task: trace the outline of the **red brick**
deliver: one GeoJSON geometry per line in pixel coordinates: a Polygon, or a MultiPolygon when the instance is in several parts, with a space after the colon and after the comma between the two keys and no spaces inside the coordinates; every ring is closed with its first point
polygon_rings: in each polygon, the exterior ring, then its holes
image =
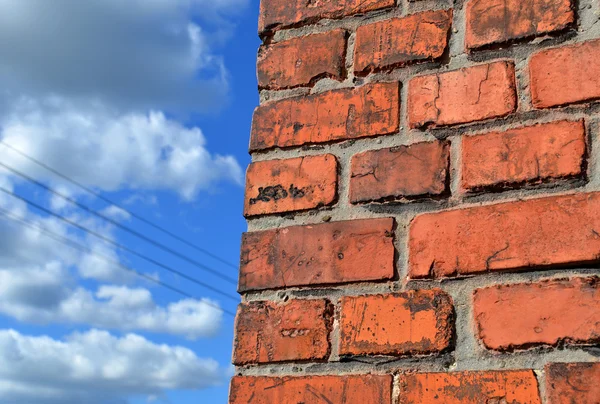
{"type": "Polygon", "coordinates": [[[353,157],[351,165],[350,198],[351,203],[441,195],[447,191],[448,168],[449,162],[449,143],[438,141],[364,152],[353,157]]]}
{"type": "Polygon", "coordinates": [[[337,197],[337,161],[335,156],[329,154],[320,156],[311,156],[281,160],[274,160],[251,163],[247,170],[244,215],[248,216],[305,210],[333,204],[337,197]]]}
{"type": "Polygon", "coordinates": [[[257,67],[259,88],[280,89],[313,84],[316,79],[327,77],[337,80],[343,80],[345,70],[346,32],[340,29],[328,32],[291,39],[264,47],[259,51],[257,67]]]}
{"type": "Polygon", "coordinates": [[[450,347],[453,330],[453,306],[451,297],[439,289],[432,290],[415,290],[396,294],[350,297],[343,297],[341,301],[340,332],[340,355],[400,355],[433,353],[442,351],[450,347]]]}
{"type": "Polygon", "coordinates": [[[419,215],[411,222],[409,236],[409,273],[411,278],[446,277],[475,274],[483,272],[597,262],[600,243],[600,193],[578,193],[575,194],[482,206],[419,215]]]}
{"type": "Polygon", "coordinates": [[[377,83],[354,88],[334,90],[323,93],[268,103],[257,108],[254,115],[250,146],[251,151],[277,147],[281,148],[390,134],[397,132],[399,128],[399,83],[377,83]]]}
{"type": "Polygon", "coordinates": [[[600,98],[600,66],[597,62],[600,58],[600,39],[575,45],[541,51],[531,57],[529,69],[530,68],[531,95],[534,106],[538,108],[544,108],[594,100],[600,98]]]}
{"type": "Polygon", "coordinates": [[[335,376],[278,377],[234,377],[231,383],[229,404],[319,404],[324,403],[349,404],[361,403],[366,404],[391,404],[392,384],[392,375],[375,375],[367,374],[365,375],[335,376]]]}
{"type": "Polygon", "coordinates": [[[414,14],[406,17],[387,20],[361,26],[357,30],[355,48],[355,70],[357,74],[363,74],[372,71],[377,71],[388,67],[404,65],[411,62],[437,59],[442,56],[448,45],[448,36],[451,25],[452,15],[452,10],[437,10],[414,14]]]}
{"type": "Polygon", "coordinates": [[[548,404],[596,404],[600,403],[600,363],[553,363],[547,365],[545,369],[546,377],[546,395],[548,404]]]}
{"type": "Polygon", "coordinates": [[[541,404],[536,377],[532,370],[517,370],[515,371],[482,371],[439,373],[423,373],[401,374],[399,381],[400,389],[399,404],[422,404],[429,403],[452,404],[500,404],[504,403],[517,404],[541,404]]]}
{"type": "Polygon", "coordinates": [[[553,179],[568,178],[584,175],[584,163],[586,146],[583,120],[575,122],[565,121],[542,124],[500,132],[495,132],[474,136],[463,137],[462,148],[462,189],[474,190],[491,186],[501,186],[522,183],[537,183],[553,179]]]}
{"type": "Polygon", "coordinates": [[[600,279],[595,277],[553,280],[535,283],[498,286],[475,290],[473,301],[474,314],[478,327],[479,337],[488,349],[501,350],[508,350],[539,345],[555,346],[564,341],[573,344],[591,344],[600,342],[600,279]]]}
{"type": "Polygon", "coordinates": [[[279,304],[272,302],[259,302],[243,303],[239,306],[236,321],[236,332],[233,362],[237,365],[253,363],[263,363],[299,360],[322,360],[328,358],[330,349],[329,338],[330,318],[331,314],[329,304],[324,300],[292,300],[284,304],[279,304]]]}
{"type": "Polygon", "coordinates": [[[394,221],[391,217],[379,219],[355,220],[303,226],[297,226],[257,232],[245,233],[243,237],[239,286],[240,291],[286,287],[368,281],[373,281],[393,278],[395,254],[393,243],[394,221]]]}
{"type": "Polygon", "coordinates": [[[517,104],[515,82],[515,71],[513,62],[502,61],[470,67],[454,71],[424,76],[415,77],[409,83],[408,108],[408,116],[410,127],[415,128],[430,127],[468,123],[507,115],[515,111],[517,104]]]}
{"type": "Polygon", "coordinates": [[[467,48],[476,48],[492,44],[505,42],[521,38],[537,36],[566,28],[574,23],[575,15],[572,7],[571,0],[530,0],[526,1],[512,0],[470,0],[467,4],[466,25],[466,42],[467,48]]]}
{"type": "Polygon", "coordinates": [[[395,0],[338,0],[334,1],[314,0],[292,0],[283,2],[279,0],[261,0],[259,20],[259,32],[263,33],[267,31],[299,24],[300,23],[308,23],[325,18],[334,19],[375,10],[394,7],[395,5],[395,0]]]}

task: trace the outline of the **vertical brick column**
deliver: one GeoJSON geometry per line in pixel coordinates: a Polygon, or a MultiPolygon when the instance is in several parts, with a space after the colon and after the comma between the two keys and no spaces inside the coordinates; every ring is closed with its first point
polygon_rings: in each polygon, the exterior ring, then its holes
{"type": "Polygon", "coordinates": [[[250,137],[251,164],[248,168],[244,206],[249,231],[243,235],[238,289],[243,299],[236,318],[230,404],[319,404],[511,403],[516,404],[600,403],[598,385],[600,334],[600,99],[600,0],[571,0],[360,0],[261,0],[259,25],[258,84],[261,102],[254,115],[250,137]]]}

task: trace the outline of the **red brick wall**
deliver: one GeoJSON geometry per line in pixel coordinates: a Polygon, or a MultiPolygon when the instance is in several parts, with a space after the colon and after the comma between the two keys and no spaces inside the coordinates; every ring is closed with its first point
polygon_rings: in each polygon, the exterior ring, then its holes
{"type": "Polygon", "coordinates": [[[239,289],[243,301],[238,310],[233,360],[237,370],[231,384],[230,403],[341,404],[485,403],[490,404],[563,403],[600,404],[600,102],[600,1],[596,0],[262,0],[259,27],[263,43],[258,55],[258,77],[261,102],[254,115],[250,144],[253,161],[248,170],[244,211],[250,230],[243,236],[239,289]]]}

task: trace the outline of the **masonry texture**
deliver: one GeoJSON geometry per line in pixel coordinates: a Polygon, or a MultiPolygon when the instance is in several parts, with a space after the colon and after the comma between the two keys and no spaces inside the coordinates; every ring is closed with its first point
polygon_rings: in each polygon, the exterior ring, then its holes
{"type": "Polygon", "coordinates": [[[261,105],[255,111],[250,139],[251,164],[248,168],[244,209],[249,231],[243,235],[238,289],[243,298],[236,317],[233,361],[236,366],[230,389],[230,404],[428,404],[600,404],[600,75],[600,0],[261,0],[259,23],[260,46],[257,69],[261,105]]]}

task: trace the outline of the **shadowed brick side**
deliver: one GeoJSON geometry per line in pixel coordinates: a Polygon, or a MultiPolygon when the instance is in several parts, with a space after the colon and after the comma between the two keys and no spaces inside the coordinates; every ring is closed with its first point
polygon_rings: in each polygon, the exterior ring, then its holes
{"type": "Polygon", "coordinates": [[[394,219],[390,218],[377,219],[356,220],[314,225],[297,226],[244,234],[242,244],[239,290],[244,291],[295,286],[329,284],[380,280],[393,278],[394,272],[395,249],[393,245],[394,219]]]}
{"type": "Polygon", "coordinates": [[[356,34],[354,68],[358,75],[392,66],[404,65],[411,62],[436,59],[442,56],[448,45],[448,33],[451,26],[452,10],[440,10],[418,13],[405,17],[377,22],[359,27],[356,34]]]}
{"type": "Polygon", "coordinates": [[[396,294],[349,297],[343,297],[341,301],[340,330],[340,355],[400,355],[433,353],[442,351],[450,347],[453,331],[453,305],[451,297],[439,289],[410,291],[396,294]]]}
{"type": "Polygon", "coordinates": [[[545,369],[546,377],[546,390],[547,404],[598,404],[600,401],[600,363],[552,363],[547,365],[545,369]]]}
{"type": "Polygon", "coordinates": [[[572,7],[571,0],[471,0],[467,2],[466,24],[466,42],[467,48],[475,48],[496,43],[500,43],[521,38],[535,36],[563,29],[574,23],[575,15],[572,7]]]}
{"type": "Polygon", "coordinates": [[[391,134],[399,130],[399,83],[378,83],[365,85],[357,88],[334,90],[308,96],[267,103],[257,108],[254,114],[250,146],[251,151],[280,147],[280,148],[354,139],[358,138],[391,134]]]}
{"type": "Polygon", "coordinates": [[[410,223],[409,242],[409,274],[411,278],[447,277],[505,270],[542,267],[556,265],[599,262],[600,243],[600,193],[580,193],[568,195],[542,198],[419,215],[410,223]]]}
{"type": "Polygon", "coordinates": [[[317,404],[324,403],[347,404],[391,404],[392,386],[392,375],[371,375],[332,376],[282,377],[234,377],[231,384],[229,404],[317,404]]]}
{"type": "Polygon", "coordinates": [[[297,360],[319,360],[326,359],[329,355],[329,333],[331,312],[327,300],[293,300],[287,303],[281,304],[270,302],[259,302],[243,303],[239,306],[236,321],[236,330],[233,362],[237,365],[252,363],[264,363],[297,360]]]}
{"type": "Polygon", "coordinates": [[[480,371],[464,372],[401,374],[399,380],[400,393],[399,404],[423,404],[428,403],[451,404],[501,404],[505,403],[516,404],[541,404],[536,377],[532,370],[524,370],[520,371],[480,371]]]}
{"type": "Polygon", "coordinates": [[[478,326],[479,337],[489,349],[506,350],[537,345],[548,345],[555,346],[561,342],[576,344],[592,344],[600,342],[600,279],[596,277],[567,279],[533,283],[497,286],[476,290],[473,300],[474,316],[478,326]]]}

